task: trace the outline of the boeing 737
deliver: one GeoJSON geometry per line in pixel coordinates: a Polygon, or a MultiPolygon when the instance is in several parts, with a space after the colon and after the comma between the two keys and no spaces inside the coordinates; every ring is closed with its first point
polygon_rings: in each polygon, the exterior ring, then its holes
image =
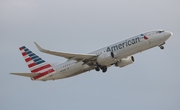
{"type": "Polygon", "coordinates": [[[127,39],[104,47],[89,53],[85,54],[74,53],[62,52],[55,51],[44,49],[41,47],[35,42],[34,42],[39,51],[45,53],[57,56],[66,58],[67,60],[68,61],[54,65],[47,62],[28,49],[27,47],[23,46],[19,48],[21,53],[31,72],[29,73],[12,73],[10,74],[23,76],[31,78],[31,80],[39,80],[41,81],[54,80],[71,77],[77,75],[78,75],[87,71],[94,70],[98,71],[102,70],[103,74],[104,73],[106,72],[108,67],[114,66],[119,67],[123,67],[133,63],[135,59],[132,55],[146,50],[157,46],[161,48],[159,49],[164,49],[164,47],[165,41],[173,35],[171,32],[169,32],[162,30],[155,30],[157,31],[152,31],[143,33],[127,39]]]}

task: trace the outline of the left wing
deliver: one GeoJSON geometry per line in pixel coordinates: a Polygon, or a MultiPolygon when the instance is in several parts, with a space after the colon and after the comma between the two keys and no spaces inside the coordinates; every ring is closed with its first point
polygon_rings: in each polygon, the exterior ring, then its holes
{"type": "Polygon", "coordinates": [[[93,60],[97,58],[97,55],[95,54],[82,54],[74,53],[60,52],[48,50],[44,49],[41,47],[35,42],[34,42],[39,51],[41,51],[41,52],[53,55],[63,57],[69,59],[71,59],[79,61],[88,61],[93,59],[93,60]]]}

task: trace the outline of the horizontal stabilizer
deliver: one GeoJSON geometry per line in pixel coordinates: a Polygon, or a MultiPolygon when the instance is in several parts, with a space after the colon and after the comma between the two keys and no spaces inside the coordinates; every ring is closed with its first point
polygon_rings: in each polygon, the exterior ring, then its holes
{"type": "Polygon", "coordinates": [[[39,75],[41,73],[10,73],[10,74],[22,76],[26,77],[30,77],[31,78],[39,75]]]}

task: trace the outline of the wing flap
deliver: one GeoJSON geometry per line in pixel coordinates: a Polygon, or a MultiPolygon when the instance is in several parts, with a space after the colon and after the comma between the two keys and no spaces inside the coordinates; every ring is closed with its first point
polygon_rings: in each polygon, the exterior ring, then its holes
{"type": "Polygon", "coordinates": [[[98,57],[97,56],[96,54],[81,54],[75,53],[61,52],[53,51],[45,49],[44,49],[41,47],[35,42],[34,42],[39,51],[41,51],[41,52],[53,55],[63,57],[68,59],[79,60],[86,60],[94,58],[98,57]]]}
{"type": "Polygon", "coordinates": [[[41,73],[11,73],[9,74],[22,76],[26,77],[30,77],[31,78],[39,75],[41,73]]]}

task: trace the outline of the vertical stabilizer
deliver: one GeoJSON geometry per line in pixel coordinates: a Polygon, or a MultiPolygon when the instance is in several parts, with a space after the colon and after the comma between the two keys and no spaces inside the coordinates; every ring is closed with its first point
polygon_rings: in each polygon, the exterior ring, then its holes
{"type": "Polygon", "coordinates": [[[47,74],[55,71],[52,67],[51,65],[41,58],[35,54],[27,48],[24,46],[23,46],[19,48],[21,52],[23,57],[24,57],[25,61],[27,64],[29,68],[32,73],[40,73],[37,77],[33,78],[35,79],[39,78],[43,76],[47,75],[47,74]]]}

